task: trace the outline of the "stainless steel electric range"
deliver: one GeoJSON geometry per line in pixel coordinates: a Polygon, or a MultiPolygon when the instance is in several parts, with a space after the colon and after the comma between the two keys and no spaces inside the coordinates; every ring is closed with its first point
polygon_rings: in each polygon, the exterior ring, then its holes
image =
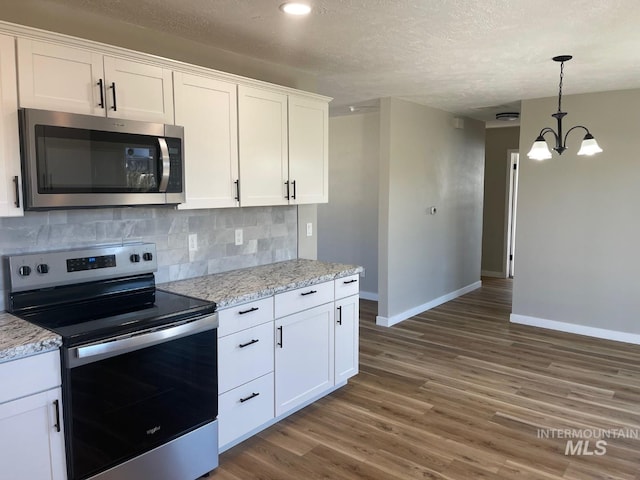
{"type": "Polygon", "coordinates": [[[68,479],[73,480],[93,479],[100,480],[194,480],[218,466],[217,403],[217,319],[216,304],[156,289],[154,273],[157,268],[155,244],[139,243],[6,256],[5,264],[10,287],[6,309],[19,317],[62,335],[63,420],[67,457],[68,479]]]}

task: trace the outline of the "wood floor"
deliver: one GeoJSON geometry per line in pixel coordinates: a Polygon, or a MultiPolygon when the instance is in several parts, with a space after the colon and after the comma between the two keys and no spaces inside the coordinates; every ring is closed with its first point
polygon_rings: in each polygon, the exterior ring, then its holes
{"type": "Polygon", "coordinates": [[[526,479],[613,479],[640,480],[640,347],[510,324],[511,284],[508,280],[486,278],[482,288],[388,329],[375,326],[376,303],[361,300],[361,333],[360,372],[348,385],[221,455],[219,468],[208,477],[216,480],[397,479],[501,480],[526,479]],[[571,438],[541,438],[540,428],[550,435],[568,433],[571,438]],[[597,449],[595,435],[611,435],[597,449]],[[568,439],[574,452],[565,456],[568,439]]]}

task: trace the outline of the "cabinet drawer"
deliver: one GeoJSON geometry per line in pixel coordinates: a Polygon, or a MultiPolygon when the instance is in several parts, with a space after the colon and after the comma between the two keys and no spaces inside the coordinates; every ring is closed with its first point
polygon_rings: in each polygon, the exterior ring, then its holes
{"type": "Polygon", "coordinates": [[[272,321],[219,339],[218,346],[218,377],[219,394],[225,392],[237,386],[248,382],[260,376],[273,371],[274,361],[274,327],[272,321]]]}
{"type": "Polygon", "coordinates": [[[225,309],[219,310],[219,317],[218,338],[273,320],[274,316],[273,297],[269,297],[263,299],[225,309]]]}
{"type": "Polygon", "coordinates": [[[274,418],[274,376],[272,372],[251,382],[218,396],[219,410],[219,445],[223,446],[274,418]]]}
{"type": "Polygon", "coordinates": [[[0,384],[2,387],[0,390],[0,403],[60,386],[61,384],[61,370],[59,349],[47,353],[31,356],[8,362],[0,363],[0,384]]]}
{"type": "Polygon", "coordinates": [[[334,281],[335,285],[335,300],[350,296],[359,294],[359,273],[351,276],[339,278],[334,281]]]}
{"type": "Polygon", "coordinates": [[[279,318],[320,305],[334,301],[334,285],[332,281],[305,287],[275,295],[275,317],[279,318]]]}

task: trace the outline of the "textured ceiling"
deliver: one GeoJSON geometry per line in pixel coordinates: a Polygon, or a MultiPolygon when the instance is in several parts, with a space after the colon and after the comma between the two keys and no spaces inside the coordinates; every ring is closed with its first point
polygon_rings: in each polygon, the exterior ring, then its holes
{"type": "Polygon", "coordinates": [[[315,74],[318,79],[319,93],[334,97],[332,112],[347,111],[347,105],[375,103],[376,98],[391,96],[401,97],[458,114],[487,119],[499,111],[518,109],[519,100],[557,95],[559,68],[550,58],[560,54],[571,54],[575,58],[565,66],[565,93],[570,94],[640,87],[640,2],[636,0],[307,0],[313,7],[312,15],[302,18],[286,16],[277,8],[283,0],[51,0],[59,3],[166,32],[238,53],[297,68],[315,74]]]}

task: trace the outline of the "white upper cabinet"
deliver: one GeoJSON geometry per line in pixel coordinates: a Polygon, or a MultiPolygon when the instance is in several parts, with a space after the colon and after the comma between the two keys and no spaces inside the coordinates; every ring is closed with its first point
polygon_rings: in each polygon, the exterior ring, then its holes
{"type": "Polygon", "coordinates": [[[0,216],[23,216],[21,193],[21,178],[17,106],[18,99],[17,95],[15,49],[15,38],[7,36],[0,35],[0,216]]]}
{"type": "Polygon", "coordinates": [[[291,186],[291,203],[301,204],[324,203],[328,202],[328,102],[290,95],[288,99],[289,167],[289,179],[291,186]]]}
{"type": "Polygon", "coordinates": [[[18,42],[18,65],[19,105],[23,107],[155,122],[173,124],[173,94],[171,70],[162,67],[104,55],[91,50],[20,38],[18,42]]]}
{"type": "Polygon", "coordinates": [[[236,84],[215,79],[179,72],[174,73],[175,122],[185,128],[185,171],[186,203],[179,205],[180,209],[237,207],[239,202],[238,167],[237,91],[236,84]]]}
{"type": "Polygon", "coordinates": [[[287,192],[288,181],[287,99],[287,95],[263,89],[240,85],[238,91],[239,144],[240,184],[240,202],[242,206],[285,205],[289,203],[287,192]]]}

